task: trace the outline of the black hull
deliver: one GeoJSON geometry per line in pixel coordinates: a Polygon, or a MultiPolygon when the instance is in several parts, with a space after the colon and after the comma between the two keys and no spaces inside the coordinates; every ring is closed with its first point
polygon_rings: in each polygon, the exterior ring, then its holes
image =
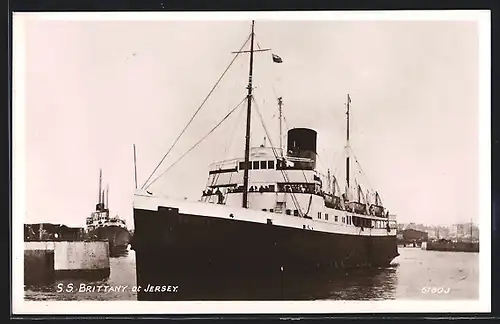
{"type": "Polygon", "coordinates": [[[398,254],[396,236],[369,236],[334,234],[271,225],[192,215],[181,214],[175,209],[160,208],[159,211],[134,209],[134,217],[135,227],[133,247],[136,254],[136,266],[137,284],[142,288],[138,295],[138,300],[152,300],[279,299],[283,299],[283,285],[290,287],[289,283],[312,275],[316,277],[348,269],[367,267],[387,267],[398,254]],[[166,291],[148,292],[144,291],[147,286],[159,286],[166,291]],[[178,286],[177,292],[173,292],[174,288],[169,286],[178,286]]]}
{"type": "Polygon", "coordinates": [[[120,255],[127,249],[131,241],[131,235],[129,231],[121,227],[117,226],[108,226],[104,227],[98,228],[97,229],[87,234],[89,239],[106,240],[108,241],[109,247],[110,256],[112,257],[120,255]]]}

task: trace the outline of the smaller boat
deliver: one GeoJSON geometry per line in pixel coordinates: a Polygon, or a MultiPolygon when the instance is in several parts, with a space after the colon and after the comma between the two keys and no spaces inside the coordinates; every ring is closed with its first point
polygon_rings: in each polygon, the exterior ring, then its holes
{"type": "Polygon", "coordinates": [[[472,241],[468,242],[462,241],[455,241],[444,239],[439,239],[441,240],[431,241],[426,243],[425,246],[422,246],[422,249],[430,251],[456,252],[472,252],[479,253],[479,241],[472,241]]]}
{"type": "MultiPolygon", "coordinates": [[[[474,238],[473,231],[473,224],[471,220],[470,225],[470,238],[464,238],[446,239],[442,238],[437,240],[432,240],[428,242],[424,245],[422,245],[422,249],[430,251],[455,252],[466,252],[479,253],[479,239],[474,238]]],[[[458,233],[458,227],[457,230],[458,233]]]]}
{"type": "Polygon", "coordinates": [[[108,201],[109,187],[102,191],[102,171],[101,169],[99,180],[99,201],[96,205],[96,211],[91,213],[91,214],[86,220],[86,224],[85,239],[92,240],[107,240],[109,243],[110,256],[115,256],[119,255],[128,248],[131,240],[131,234],[129,231],[125,220],[117,216],[111,218],[108,206],[109,200],[108,201]]]}

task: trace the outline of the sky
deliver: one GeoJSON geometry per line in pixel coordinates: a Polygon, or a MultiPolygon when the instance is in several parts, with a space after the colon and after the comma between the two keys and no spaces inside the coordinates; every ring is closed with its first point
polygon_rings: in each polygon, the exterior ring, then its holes
{"type": "MultiPolygon", "coordinates": [[[[286,127],[310,127],[318,132],[318,164],[324,173],[329,167],[343,186],[346,96],[351,96],[351,146],[365,176],[358,182],[380,193],[384,205],[403,223],[444,224],[478,221],[478,124],[478,26],[471,21],[257,21],[255,25],[256,47],[272,50],[255,54],[254,71],[255,102],[252,113],[252,146],[263,144],[265,134],[259,116],[261,112],[274,146],[278,143],[277,97],[282,96],[286,127]],[[271,52],[279,55],[284,63],[272,63],[271,52]]],[[[25,223],[50,222],[82,227],[97,203],[99,170],[103,170],[103,185],[109,184],[109,206],[111,214],[123,217],[133,227],[132,206],[134,183],[133,145],[136,145],[139,188],[144,183],[231,61],[250,33],[250,21],[112,21],[48,20],[31,15],[20,23],[24,31],[25,63],[24,85],[25,101],[26,208],[25,223]]],[[[242,157],[244,150],[245,105],[242,105],[214,132],[147,190],[197,200],[205,188],[210,163],[226,158],[242,157]]],[[[248,79],[248,54],[240,54],[153,178],[160,174],[214,127],[228,112],[245,98],[248,79]]]]}

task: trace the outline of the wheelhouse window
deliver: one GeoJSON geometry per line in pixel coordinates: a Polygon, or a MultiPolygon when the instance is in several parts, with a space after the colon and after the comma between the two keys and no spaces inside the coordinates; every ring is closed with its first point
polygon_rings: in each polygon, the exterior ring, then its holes
{"type": "Polygon", "coordinates": [[[325,214],[325,220],[328,220],[328,214],[325,214]]]}
{"type": "Polygon", "coordinates": [[[286,215],[291,215],[291,210],[290,209],[286,209],[286,213],[285,211],[286,215]]]}
{"type": "Polygon", "coordinates": [[[260,169],[267,169],[267,161],[260,161],[260,169]]]}
{"type": "Polygon", "coordinates": [[[294,210],[294,216],[299,216],[299,214],[298,210],[294,210]]]}
{"type": "Polygon", "coordinates": [[[268,169],[274,169],[274,162],[273,160],[271,161],[267,161],[268,169]]]}
{"type": "Polygon", "coordinates": [[[318,219],[321,219],[321,212],[318,212],[318,219]]]}
{"type": "Polygon", "coordinates": [[[253,170],[258,170],[259,168],[259,161],[253,161],[253,170]]]}
{"type": "Polygon", "coordinates": [[[345,223],[345,217],[342,217],[342,223],[345,223]]]}
{"type": "Polygon", "coordinates": [[[338,217],[336,214],[334,217],[335,222],[338,222],[338,217]]]}
{"type": "MultiPolygon", "coordinates": [[[[243,161],[244,162],[239,162],[239,170],[244,170],[244,168],[245,162],[243,161]]],[[[252,168],[252,163],[250,160],[248,164],[248,169],[251,170],[252,168]]]]}

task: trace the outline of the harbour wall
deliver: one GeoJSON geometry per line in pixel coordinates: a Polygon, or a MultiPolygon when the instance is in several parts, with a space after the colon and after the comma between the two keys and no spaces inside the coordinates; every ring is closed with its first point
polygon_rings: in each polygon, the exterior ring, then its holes
{"type": "Polygon", "coordinates": [[[434,242],[427,242],[421,249],[432,251],[457,252],[466,252],[479,253],[479,243],[465,242],[438,241],[434,242]]]}
{"type": "Polygon", "coordinates": [[[36,242],[25,242],[24,259],[24,274],[25,284],[34,284],[51,281],[61,278],[94,278],[98,279],[108,277],[110,273],[109,247],[107,241],[40,241],[36,242]]]}

